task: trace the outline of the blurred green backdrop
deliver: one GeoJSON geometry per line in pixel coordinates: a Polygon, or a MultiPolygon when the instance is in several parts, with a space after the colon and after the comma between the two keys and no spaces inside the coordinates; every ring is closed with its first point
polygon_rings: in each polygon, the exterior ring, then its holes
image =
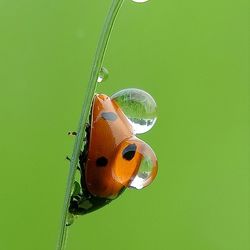
{"type": "MultiPolygon", "coordinates": [[[[141,191],[129,190],[113,203],[99,211],[78,219],[70,229],[67,249],[72,250],[88,249],[135,250],[245,250],[249,249],[248,204],[247,100],[248,42],[247,1],[217,0],[207,1],[189,0],[150,1],[144,4],[138,4],[126,0],[117,20],[105,59],[105,66],[110,70],[110,77],[97,91],[111,94],[125,87],[137,87],[145,90],[153,95],[158,104],[159,113],[157,125],[141,138],[149,143],[158,155],[159,163],[158,177],[150,187],[141,191]]],[[[70,1],[48,0],[0,0],[0,54],[1,176],[0,188],[1,208],[0,249],[9,250],[23,249],[28,250],[55,249],[69,165],[64,156],[71,154],[74,141],[66,135],[68,130],[73,130],[77,128],[82,103],[99,34],[111,0],[80,0],[70,1]]]]}

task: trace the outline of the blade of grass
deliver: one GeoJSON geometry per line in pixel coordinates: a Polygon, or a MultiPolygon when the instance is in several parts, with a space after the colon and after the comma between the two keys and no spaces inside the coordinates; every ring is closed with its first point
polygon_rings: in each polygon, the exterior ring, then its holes
{"type": "Polygon", "coordinates": [[[85,128],[88,121],[90,111],[93,97],[95,92],[98,76],[100,71],[107,46],[115,20],[119,10],[121,7],[124,0],[113,0],[104,24],[103,28],[98,44],[90,77],[88,84],[84,101],[81,113],[77,134],[73,151],[71,159],[69,172],[62,214],[58,241],[57,244],[57,250],[65,249],[67,230],[66,224],[71,193],[73,187],[79,156],[84,143],[83,139],[84,139],[85,128]]]}

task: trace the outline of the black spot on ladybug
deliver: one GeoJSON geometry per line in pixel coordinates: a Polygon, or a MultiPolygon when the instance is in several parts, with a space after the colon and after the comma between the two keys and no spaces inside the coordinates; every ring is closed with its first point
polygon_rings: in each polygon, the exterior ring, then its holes
{"type": "Polygon", "coordinates": [[[99,157],[96,161],[96,166],[99,167],[105,167],[108,163],[108,159],[103,156],[101,157],[99,157]]]}
{"type": "Polygon", "coordinates": [[[115,121],[117,119],[117,115],[113,112],[102,112],[101,115],[102,118],[109,121],[115,121]]]}
{"type": "Polygon", "coordinates": [[[129,161],[133,159],[135,155],[137,147],[136,144],[131,144],[129,145],[123,150],[122,155],[124,159],[129,161]]]}

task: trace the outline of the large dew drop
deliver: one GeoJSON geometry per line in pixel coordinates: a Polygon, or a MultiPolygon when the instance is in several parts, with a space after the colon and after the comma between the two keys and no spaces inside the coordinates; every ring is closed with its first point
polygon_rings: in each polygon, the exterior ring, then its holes
{"type": "Polygon", "coordinates": [[[150,146],[141,140],[135,137],[132,137],[121,142],[117,148],[117,150],[112,161],[112,170],[113,178],[118,182],[127,187],[138,189],[141,189],[149,185],[153,181],[157,174],[158,166],[156,155],[150,146]]]}
{"type": "Polygon", "coordinates": [[[99,73],[97,81],[98,83],[102,83],[103,81],[107,80],[109,74],[108,70],[104,67],[102,67],[99,73]]]}
{"type": "Polygon", "coordinates": [[[154,125],[157,119],[157,115],[156,111],[157,107],[156,103],[151,95],[146,92],[142,90],[133,88],[128,88],[130,89],[125,89],[118,92],[111,96],[111,99],[117,103],[121,108],[131,123],[133,127],[135,134],[141,134],[146,132],[150,130],[154,125]]]}

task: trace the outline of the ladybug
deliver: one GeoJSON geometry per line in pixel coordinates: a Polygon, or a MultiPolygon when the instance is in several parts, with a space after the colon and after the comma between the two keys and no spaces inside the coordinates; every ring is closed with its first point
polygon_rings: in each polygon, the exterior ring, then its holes
{"type": "Polygon", "coordinates": [[[70,214],[77,215],[86,214],[102,207],[115,199],[128,187],[140,189],[150,184],[157,174],[157,159],[153,151],[149,145],[135,136],[132,125],[118,104],[105,94],[95,94],[93,101],[89,124],[86,129],[86,143],[84,149],[79,158],[79,168],[81,175],[79,192],[72,195],[69,210],[70,214]]]}

